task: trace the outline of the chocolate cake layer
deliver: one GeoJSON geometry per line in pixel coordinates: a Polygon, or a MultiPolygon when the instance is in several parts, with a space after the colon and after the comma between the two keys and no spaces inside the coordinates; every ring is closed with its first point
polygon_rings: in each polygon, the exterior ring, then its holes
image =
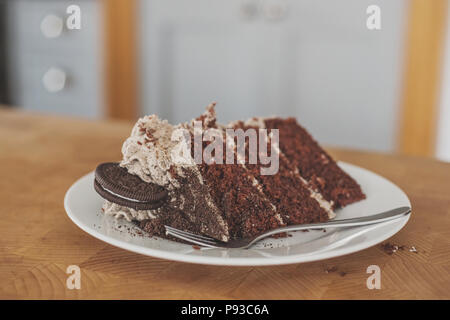
{"type": "MultiPolygon", "coordinates": [[[[168,208],[165,214],[153,219],[146,219],[138,222],[138,226],[143,230],[147,232],[152,235],[163,237],[170,237],[166,235],[165,225],[169,225],[180,230],[184,230],[200,234],[204,232],[199,224],[194,223],[181,211],[168,208]]],[[[170,238],[173,240],[175,238],[170,238]]]]}

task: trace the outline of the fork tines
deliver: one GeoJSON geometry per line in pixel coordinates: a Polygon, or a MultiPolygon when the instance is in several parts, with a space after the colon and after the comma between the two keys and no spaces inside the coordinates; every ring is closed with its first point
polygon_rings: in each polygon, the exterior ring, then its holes
{"type": "Polygon", "coordinates": [[[217,247],[218,241],[216,239],[206,236],[194,234],[190,232],[180,230],[169,226],[165,226],[166,230],[166,234],[182,239],[186,241],[198,244],[203,246],[215,248],[217,247]]]}

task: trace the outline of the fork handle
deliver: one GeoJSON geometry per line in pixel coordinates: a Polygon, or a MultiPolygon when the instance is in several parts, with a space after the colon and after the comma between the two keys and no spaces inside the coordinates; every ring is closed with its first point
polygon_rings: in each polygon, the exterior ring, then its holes
{"type": "Polygon", "coordinates": [[[257,237],[254,241],[255,242],[271,235],[291,231],[297,231],[309,229],[320,229],[332,227],[349,227],[366,225],[375,224],[392,220],[396,219],[400,217],[408,215],[411,211],[411,207],[401,207],[394,209],[377,214],[373,215],[355,218],[335,220],[322,223],[317,223],[297,225],[292,225],[275,229],[264,233],[257,237]]]}

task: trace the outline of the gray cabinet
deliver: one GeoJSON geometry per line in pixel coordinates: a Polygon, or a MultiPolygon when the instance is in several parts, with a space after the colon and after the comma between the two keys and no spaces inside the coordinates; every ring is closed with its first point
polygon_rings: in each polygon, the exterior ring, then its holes
{"type": "Polygon", "coordinates": [[[8,70],[11,94],[10,100],[14,104],[26,110],[79,116],[93,118],[101,116],[102,108],[101,50],[103,46],[101,38],[100,2],[94,0],[76,1],[81,9],[81,30],[68,30],[65,22],[68,15],[65,10],[74,1],[15,0],[8,2],[8,47],[9,63],[8,70]]]}

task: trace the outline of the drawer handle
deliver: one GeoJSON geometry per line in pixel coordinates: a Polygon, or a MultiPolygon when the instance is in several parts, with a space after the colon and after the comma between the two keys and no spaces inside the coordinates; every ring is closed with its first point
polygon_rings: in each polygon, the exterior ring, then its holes
{"type": "Polygon", "coordinates": [[[41,22],[40,28],[43,35],[48,38],[56,38],[60,36],[62,32],[63,28],[63,20],[62,18],[52,14],[48,14],[50,15],[45,16],[41,22]]]}
{"type": "Polygon", "coordinates": [[[66,81],[67,75],[66,77],[66,72],[61,69],[54,67],[52,67],[45,73],[42,79],[42,82],[44,87],[47,91],[51,93],[55,93],[60,91],[64,89],[66,81]]]}
{"type": "Polygon", "coordinates": [[[253,1],[247,1],[242,4],[240,8],[240,16],[246,20],[252,20],[256,18],[258,16],[259,12],[259,8],[258,4],[253,1]]]}
{"type": "Polygon", "coordinates": [[[286,17],[288,9],[285,1],[268,1],[264,7],[263,10],[266,18],[271,21],[280,21],[286,17]]]}

